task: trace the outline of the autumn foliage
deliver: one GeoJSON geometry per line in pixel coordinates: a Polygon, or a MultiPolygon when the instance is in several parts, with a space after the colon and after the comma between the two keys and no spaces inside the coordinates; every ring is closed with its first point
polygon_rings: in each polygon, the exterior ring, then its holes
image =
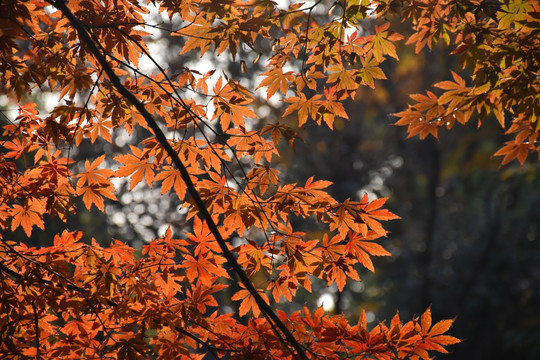
{"type": "Polygon", "coordinates": [[[415,44],[415,51],[419,52],[426,46],[431,49],[441,41],[452,49],[452,54],[459,55],[460,68],[470,74],[470,83],[453,71],[451,79],[433,84],[442,94],[438,96],[429,90],[426,95],[420,94],[410,95],[414,103],[406,110],[395,114],[399,119],[395,124],[408,126],[409,136],[419,135],[422,139],[428,135],[436,137],[440,128],[451,129],[456,123],[467,124],[475,114],[480,127],[490,114],[498,121],[501,127],[512,139],[496,152],[495,156],[503,156],[502,165],[517,159],[522,165],[530,153],[536,154],[540,160],[540,144],[537,137],[540,127],[540,62],[539,58],[540,44],[538,33],[540,22],[540,4],[536,1],[481,1],[449,2],[443,1],[431,2],[415,2],[407,11],[413,12],[418,20],[414,22],[415,34],[408,39],[406,43],[415,44]]]}
{"type": "Polygon", "coordinates": [[[355,1],[294,3],[283,9],[271,1],[137,1],[131,0],[39,1],[1,1],[0,7],[0,87],[18,107],[18,116],[3,127],[0,158],[0,283],[0,357],[5,358],[156,358],[337,359],[426,359],[460,341],[446,334],[453,320],[432,323],[430,308],[417,318],[404,322],[398,316],[369,328],[364,314],[352,323],[343,315],[326,315],[322,308],[286,313],[269,304],[292,302],[299,288],[310,291],[315,277],[342,290],[348,281],[359,281],[362,270],[374,271],[372,256],[390,256],[379,241],[387,235],[383,222],[399,218],[384,207],[386,199],[337,202],[327,191],[332,183],[312,177],[301,183],[286,183],[272,161],[300,138],[296,130],[309,123],[333,127],[336,117],[347,119],[343,101],[354,98],[359,86],[374,87],[385,75],[380,65],[390,57],[398,60],[395,44],[405,38],[392,30],[391,20],[412,21],[414,32],[407,40],[418,51],[442,41],[459,55],[470,76],[448,73],[453,79],[435,84],[443,94],[412,95],[413,105],[398,114],[397,124],[409,126],[409,135],[436,135],[440,126],[452,127],[456,121],[465,124],[476,113],[481,124],[492,112],[507,133],[517,135],[497,152],[505,164],[516,157],[522,163],[530,152],[538,152],[538,25],[540,8],[537,1],[355,1]],[[164,237],[151,241],[139,251],[115,239],[105,248],[78,230],[49,235],[55,241],[51,247],[30,248],[10,236],[20,227],[26,236],[45,230],[45,217],[67,219],[69,214],[94,208],[105,212],[105,202],[117,200],[112,178],[129,178],[129,190],[141,185],[160,188],[163,196],[176,196],[187,210],[191,232],[177,237],[169,230],[164,237]],[[251,62],[264,64],[257,88],[249,88],[224,73],[193,68],[164,69],[148,48],[149,29],[157,27],[182,40],[181,55],[213,53],[240,63],[242,71],[250,71],[251,62]],[[69,152],[85,143],[112,142],[112,134],[122,129],[130,134],[137,127],[151,134],[141,144],[126,146],[120,154],[104,154],[76,166],[69,152]],[[258,116],[257,105],[274,99],[283,100],[282,118],[272,122],[258,116]],[[38,91],[55,93],[59,101],[49,113],[41,114],[31,96],[38,91]],[[294,228],[292,220],[316,221],[325,231],[319,238],[294,228]],[[148,17],[151,8],[177,27],[154,24],[148,17]],[[251,49],[253,60],[239,59],[238,47],[251,49]],[[142,61],[154,63],[158,71],[146,73],[139,67],[142,61]],[[231,313],[216,300],[228,297],[236,307],[231,313]],[[268,279],[253,285],[253,277],[268,279]],[[232,236],[243,240],[233,246],[232,236]]]}

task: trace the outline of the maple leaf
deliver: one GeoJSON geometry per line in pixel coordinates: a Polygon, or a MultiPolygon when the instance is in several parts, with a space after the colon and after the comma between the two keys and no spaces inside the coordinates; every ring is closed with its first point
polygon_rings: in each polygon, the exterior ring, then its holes
{"type": "MultiPolygon", "coordinates": [[[[306,180],[304,188],[306,194],[312,197],[314,202],[320,206],[324,206],[333,203],[334,199],[330,196],[329,196],[327,192],[323,190],[333,184],[329,181],[321,180],[313,181],[315,177],[311,177],[306,180]]],[[[316,215],[319,222],[324,217],[326,212],[315,209],[313,211],[316,215]]]]}
{"type": "Polygon", "coordinates": [[[83,232],[81,231],[73,232],[65,231],[60,235],[55,235],[53,242],[54,247],[62,247],[71,248],[75,246],[83,236],[83,232]]]}
{"type": "Polygon", "coordinates": [[[117,200],[117,199],[113,192],[115,188],[109,179],[115,172],[109,169],[97,169],[98,166],[103,163],[105,156],[104,154],[96,159],[90,164],[88,160],[85,161],[85,166],[86,172],[78,173],[77,190],[77,195],[83,196],[83,201],[88,210],[94,204],[102,211],[104,211],[104,204],[103,197],[106,197],[112,200],[117,200]]]}
{"type": "Polygon", "coordinates": [[[328,68],[330,74],[327,79],[328,83],[336,83],[336,88],[338,92],[342,91],[346,92],[355,90],[359,87],[356,81],[355,82],[356,75],[358,71],[355,69],[347,69],[341,66],[333,65],[328,68]]]}
{"type": "Polygon", "coordinates": [[[466,88],[465,80],[456,73],[453,71],[451,71],[452,77],[453,75],[454,82],[450,81],[442,81],[435,84],[434,85],[434,86],[444,90],[462,90],[466,88]]]}
{"type": "Polygon", "coordinates": [[[297,281],[295,277],[291,276],[285,272],[281,272],[278,278],[272,280],[268,286],[268,290],[270,290],[275,301],[279,303],[282,296],[288,301],[292,303],[293,297],[296,293],[298,286],[297,281]]]}
{"type": "Polygon", "coordinates": [[[377,59],[369,55],[365,57],[361,57],[362,68],[360,69],[358,73],[361,77],[363,83],[367,85],[373,89],[375,89],[375,85],[374,80],[377,79],[386,79],[385,75],[381,68],[379,67],[380,63],[377,59]]]}
{"type": "Polygon", "coordinates": [[[356,232],[360,231],[360,228],[358,224],[355,219],[356,215],[357,208],[357,204],[348,199],[343,203],[337,203],[332,206],[332,210],[335,210],[335,213],[332,217],[332,221],[330,224],[330,230],[332,231],[337,229],[342,237],[345,237],[349,230],[352,230],[356,232]]]}
{"type": "Polygon", "coordinates": [[[20,138],[13,138],[12,140],[8,141],[3,144],[5,148],[11,150],[3,155],[6,156],[4,157],[17,159],[21,157],[23,154],[28,153],[34,150],[39,146],[35,145],[26,138],[18,139],[20,138]]]}
{"type": "Polygon", "coordinates": [[[294,76],[292,70],[284,73],[282,67],[273,67],[264,73],[260,74],[260,76],[265,76],[265,77],[256,88],[267,87],[267,100],[271,98],[278,90],[285,96],[289,88],[289,84],[294,81],[294,76]]]}
{"type": "Polygon", "coordinates": [[[219,284],[215,283],[217,276],[214,280],[214,285],[209,287],[200,282],[191,290],[187,289],[187,296],[193,304],[196,304],[197,308],[201,313],[205,313],[208,306],[216,307],[219,305],[215,298],[212,294],[213,294],[227,288],[228,286],[224,284],[219,284]]]}
{"type": "Polygon", "coordinates": [[[427,91],[427,96],[422,94],[411,94],[410,97],[418,103],[414,105],[415,110],[423,111],[434,108],[437,106],[438,102],[438,97],[430,91],[427,91]]]}
{"type": "Polygon", "coordinates": [[[410,108],[407,110],[405,110],[391,115],[401,118],[394,125],[404,126],[405,125],[409,125],[408,133],[409,132],[410,133],[412,128],[418,123],[422,121],[422,113],[419,111],[410,108]]]}
{"type": "Polygon", "coordinates": [[[71,175],[67,166],[74,161],[66,158],[60,158],[61,151],[57,150],[50,156],[48,156],[46,160],[40,161],[38,170],[41,172],[41,176],[49,181],[56,186],[67,183],[67,178],[71,175]]]}
{"type": "Polygon", "coordinates": [[[343,238],[339,235],[334,236],[330,240],[326,234],[323,237],[323,246],[321,251],[322,257],[320,261],[318,261],[319,267],[315,270],[314,275],[318,276],[327,281],[329,285],[333,282],[335,282],[341,292],[346,284],[347,279],[361,280],[357,272],[354,268],[354,263],[348,257],[344,256],[346,247],[343,242],[343,238]]]}
{"type": "Polygon", "coordinates": [[[23,206],[15,204],[11,210],[12,221],[11,226],[11,230],[13,231],[20,226],[22,227],[28,237],[32,236],[31,235],[33,226],[36,226],[44,231],[44,223],[42,217],[43,212],[45,210],[40,201],[29,201],[23,206]]]}
{"type": "Polygon", "coordinates": [[[260,130],[260,135],[263,135],[268,132],[271,132],[271,136],[275,146],[280,142],[282,135],[294,151],[295,147],[295,140],[302,140],[296,131],[284,124],[275,123],[277,124],[267,124],[260,130]]]}
{"type": "Polygon", "coordinates": [[[154,180],[157,181],[162,180],[161,191],[162,195],[174,188],[175,192],[180,200],[184,199],[187,189],[185,184],[182,178],[180,171],[169,165],[167,165],[155,176],[154,180]]]}
{"type": "Polygon", "coordinates": [[[424,358],[428,357],[426,350],[434,350],[443,353],[449,353],[442,345],[453,345],[462,341],[449,335],[441,335],[448,331],[454,320],[442,320],[432,326],[431,308],[428,308],[422,315],[419,322],[415,320],[415,328],[421,335],[422,339],[418,345],[417,354],[424,358]]]}
{"type": "Polygon", "coordinates": [[[248,185],[249,188],[259,187],[260,193],[262,195],[264,195],[268,188],[269,184],[277,185],[279,180],[278,174],[281,172],[268,166],[264,165],[260,165],[256,164],[254,168],[249,171],[246,177],[250,182],[248,185]]]}
{"type": "Polygon", "coordinates": [[[305,124],[310,116],[315,116],[320,106],[319,100],[323,97],[320,95],[315,95],[307,100],[306,96],[302,93],[298,93],[299,96],[294,96],[286,98],[282,101],[292,104],[288,106],[283,114],[283,118],[284,117],[296,111],[298,112],[298,125],[299,127],[305,124]]]}
{"type": "Polygon", "coordinates": [[[221,126],[224,131],[228,129],[231,120],[235,126],[242,127],[245,125],[244,118],[256,118],[256,114],[254,113],[252,109],[245,105],[249,103],[249,102],[242,98],[238,97],[234,97],[225,102],[221,101],[216,101],[217,107],[216,111],[214,115],[214,119],[219,118],[221,126]]]}
{"type": "Polygon", "coordinates": [[[340,258],[344,253],[345,247],[342,241],[342,237],[338,235],[334,236],[330,240],[327,234],[324,234],[323,239],[323,255],[327,257],[329,261],[331,261],[340,258]]]}
{"type": "Polygon", "coordinates": [[[83,89],[89,89],[94,82],[91,77],[93,70],[82,66],[76,66],[73,72],[68,72],[67,75],[63,81],[62,88],[59,97],[61,100],[65,95],[69,95],[70,100],[71,98],[72,100],[77,92],[83,89]]]}
{"type": "Polygon", "coordinates": [[[130,189],[131,190],[144,179],[151,189],[154,178],[154,164],[149,162],[150,160],[143,151],[132,145],[129,145],[133,155],[129,154],[121,155],[114,157],[114,160],[124,165],[114,172],[114,176],[120,177],[131,176],[130,189]]]}
{"type": "Polygon", "coordinates": [[[222,78],[220,77],[214,87],[214,91],[215,95],[214,100],[215,112],[212,119],[219,119],[223,132],[230,128],[229,127],[230,122],[232,121],[234,125],[240,128],[244,128],[245,123],[243,118],[256,118],[256,115],[251,108],[246,106],[253,101],[247,90],[239,85],[231,81],[229,81],[222,86],[222,78]]]}
{"type": "Polygon", "coordinates": [[[157,288],[163,294],[167,297],[173,297],[177,294],[182,292],[182,287],[180,283],[183,279],[175,274],[171,272],[163,272],[158,274],[155,278],[154,283],[157,288]]]}
{"type": "Polygon", "coordinates": [[[326,277],[329,286],[334,282],[335,282],[339,290],[339,291],[343,291],[345,285],[348,279],[359,281],[361,280],[356,270],[354,269],[353,264],[347,257],[343,256],[336,260],[329,263],[325,265],[324,269],[323,278],[326,277]]]}
{"type": "Polygon", "coordinates": [[[112,120],[102,117],[98,117],[97,121],[93,121],[86,129],[86,130],[90,136],[91,142],[93,143],[100,137],[104,139],[110,143],[112,143],[111,130],[113,126],[112,120]]]}
{"type": "MultiPolygon", "coordinates": [[[[329,99],[321,100],[319,109],[318,109],[315,117],[315,121],[320,124],[320,120],[323,119],[330,129],[333,129],[333,125],[336,115],[348,120],[348,116],[346,113],[342,103],[340,102],[329,99]]],[[[331,87],[331,91],[335,91],[335,89],[331,87]]]]}
{"type": "Polygon", "coordinates": [[[210,231],[206,222],[202,222],[198,216],[194,217],[193,234],[189,233],[185,233],[189,239],[187,243],[195,245],[194,255],[198,256],[201,254],[206,255],[210,250],[216,253],[221,253],[221,249],[215,238],[210,231]]]}
{"type": "Polygon", "coordinates": [[[215,35],[212,34],[212,30],[210,24],[202,17],[197,17],[189,26],[183,28],[181,32],[173,34],[173,36],[182,36],[186,38],[186,42],[183,47],[179,55],[181,55],[190,51],[197,48],[200,48],[201,54],[201,58],[210,47],[213,41],[215,35]]]}
{"type": "Polygon", "coordinates": [[[94,203],[99,210],[104,211],[104,202],[103,197],[106,197],[112,200],[117,200],[116,196],[111,191],[109,187],[104,185],[98,184],[91,184],[91,185],[79,188],[77,191],[77,195],[82,195],[83,201],[88,210],[94,203]]]}
{"type": "Polygon", "coordinates": [[[390,22],[385,24],[380,26],[375,25],[375,29],[376,35],[373,35],[370,37],[371,41],[366,44],[366,51],[372,50],[374,58],[380,63],[383,59],[383,55],[388,55],[398,60],[398,58],[395,47],[394,42],[404,38],[399,34],[386,31],[390,26],[390,22]]]}
{"type": "MultiPolygon", "coordinates": [[[[239,309],[239,315],[242,316],[246,315],[250,310],[253,312],[254,317],[259,317],[261,312],[253,295],[249,291],[245,289],[241,289],[235,294],[231,298],[231,300],[236,301],[242,300],[239,309]]],[[[259,290],[259,294],[265,302],[268,302],[268,298],[265,293],[259,290]]]]}
{"type": "Polygon", "coordinates": [[[348,239],[346,243],[345,248],[348,254],[359,261],[360,263],[370,271],[375,272],[374,267],[369,255],[378,256],[388,256],[392,255],[379,244],[372,241],[382,236],[374,231],[369,231],[365,236],[361,234],[352,232],[348,232],[348,239]]]}
{"type": "Polygon", "coordinates": [[[226,270],[221,266],[226,260],[222,257],[206,252],[194,257],[187,254],[183,262],[180,266],[186,268],[186,277],[193,283],[197,278],[203,284],[207,286],[212,286],[214,276],[229,278],[226,270]]]}
{"type": "Polygon", "coordinates": [[[495,152],[494,156],[504,156],[501,165],[504,165],[512,161],[517,158],[521,165],[523,165],[525,161],[529,154],[529,151],[533,148],[530,143],[526,143],[514,141],[506,142],[506,145],[500,149],[496,152],[495,152]]]}
{"type": "Polygon", "coordinates": [[[95,159],[91,164],[87,159],[85,162],[85,167],[86,171],[82,172],[77,175],[78,179],[77,183],[77,187],[82,187],[86,184],[87,185],[93,185],[97,184],[105,186],[113,186],[109,179],[114,173],[114,171],[105,168],[103,169],[97,169],[98,166],[103,163],[106,156],[107,155],[103,155],[95,159]]]}
{"type": "Polygon", "coordinates": [[[365,224],[369,226],[375,233],[385,236],[387,234],[378,220],[386,221],[389,220],[399,219],[400,217],[385,209],[380,209],[386,202],[388,198],[380,198],[368,203],[368,198],[367,194],[364,194],[361,200],[360,205],[363,211],[360,215],[360,217],[365,224]]]}
{"type": "Polygon", "coordinates": [[[246,244],[242,244],[234,251],[238,253],[238,263],[245,267],[247,276],[252,276],[262,268],[266,270],[264,271],[270,272],[272,267],[271,263],[271,259],[264,250],[264,247],[259,246],[253,241],[248,239],[246,244]]]}

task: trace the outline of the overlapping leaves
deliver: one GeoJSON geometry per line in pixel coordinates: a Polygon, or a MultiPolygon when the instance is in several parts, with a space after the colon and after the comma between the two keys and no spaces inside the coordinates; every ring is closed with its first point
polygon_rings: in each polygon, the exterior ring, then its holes
{"type": "MultiPolygon", "coordinates": [[[[389,24],[375,25],[370,33],[346,33],[358,20],[368,17],[369,1],[349,1],[343,4],[340,17],[332,20],[314,14],[315,7],[292,2],[287,10],[277,8],[275,2],[199,1],[30,1],[0,2],[0,83],[12,101],[23,103],[14,122],[4,126],[0,170],[0,229],[22,229],[29,238],[34,230],[44,228],[44,216],[57,216],[66,221],[78,197],[88,210],[94,205],[103,213],[106,201],[116,200],[112,177],[129,182],[129,188],[161,186],[161,195],[173,191],[189,212],[186,221],[193,230],[175,239],[170,228],[163,238],[150,241],[137,256],[134,249],[114,239],[107,249],[90,240],[83,244],[81,232],[66,232],[55,236],[52,247],[36,249],[11,241],[9,233],[0,235],[1,280],[0,328],[5,329],[0,347],[2,357],[81,358],[202,358],[206,354],[234,358],[292,358],[290,344],[297,341],[310,357],[340,358],[344,356],[391,358],[429,358],[428,350],[444,352],[444,346],[458,341],[445,334],[452,321],[440,322],[430,329],[430,312],[404,326],[396,315],[389,328],[381,324],[368,331],[364,315],[357,325],[350,325],[344,316],[328,316],[322,309],[298,311],[288,316],[278,310],[278,318],[295,335],[285,343],[268,317],[259,317],[258,293],[264,301],[292,301],[300,286],[310,291],[315,276],[343,290],[347,282],[360,280],[361,266],[374,271],[372,256],[390,255],[378,241],[388,234],[381,223],[398,217],[382,207],[387,199],[338,202],[327,192],[331,182],[309,178],[303,185],[284,182],[271,160],[280,155],[279,141],[284,140],[292,147],[299,136],[295,130],[311,122],[332,128],[336,117],[348,118],[342,101],[354,98],[358,86],[376,86],[376,80],[385,78],[380,65],[388,57],[398,59],[394,43],[403,38],[389,30],[389,24]],[[194,52],[238,56],[240,46],[254,49],[266,41],[273,44],[257,87],[266,91],[265,96],[214,70],[179,69],[147,75],[138,66],[143,55],[149,57],[147,28],[167,28],[145,22],[150,2],[171,19],[178,17],[184,22],[169,33],[184,40],[179,55],[194,52]],[[162,143],[152,136],[114,156],[105,154],[75,167],[67,149],[104,140],[110,143],[115,132],[150,131],[148,119],[137,106],[139,101],[171,137],[162,143]],[[239,288],[225,265],[228,250],[249,277],[268,279],[254,291],[241,284],[239,288]],[[25,100],[35,88],[58,95],[60,100],[47,116],[40,116],[36,105],[25,100]],[[258,118],[256,105],[281,96],[286,105],[279,123],[258,118]],[[326,234],[302,233],[292,226],[291,218],[317,220],[326,234]],[[211,216],[203,219],[192,198],[185,199],[190,178],[211,216]],[[190,176],[183,177],[164,147],[168,142],[190,176]],[[212,230],[214,223],[222,237],[239,236],[238,243],[221,246],[212,230]],[[228,305],[236,305],[239,316],[250,315],[248,323],[242,322],[221,303],[230,292],[228,305]],[[122,95],[107,66],[133,96],[131,101],[122,95]],[[89,43],[93,43],[103,57],[98,56],[89,43]]],[[[444,106],[431,110],[438,102],[460,105],[453,99],[466,93],[463,83],[455,78],[456,84],[440,83],[441,88],[453,92],[444,99],[415,96],[424,105],[415,110],[448,115],[444,106]]],[[[384,1],[375,13],[383,12],[384,1]]]]}

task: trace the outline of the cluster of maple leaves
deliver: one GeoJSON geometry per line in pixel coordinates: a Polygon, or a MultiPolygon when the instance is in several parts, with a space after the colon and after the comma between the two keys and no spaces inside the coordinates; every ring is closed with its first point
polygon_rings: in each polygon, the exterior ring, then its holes
{"type": "MultiPolygon", "coordinates": [[[[81,242],[82,232],[66,232],[56,236],[52,247],[37,249],[7,242],[2,247],[2,300],[1,304],[2,338],[1,354],[5,358],[24,356],[48,358],[144,358],[152,352],[162,358],[203,358],[205,353],[234,358],[287,358],[291,355],[265,319],[254,316],[247,324],[239,321],[232,313],[220,313],[215,295],[229,286],[222,279],[229,278],[215,242],[210,239],[203,224],[197,220],[195,231],[185,239],[172,239],[171,232],[143,247],[143,257],[135,258],[133,248],[117,240],[106,248],[81,242]]],[[[421,318],[403,324],[397,314],[387,326],[383,322],[368,332],[365,314],[352,326],[343,315],[328,316],[321,307],[313,312],[306,308],[288,315],[281,311],[276,313],[303,345],[311,358],[369,357],[374,354],[381,358],[402,358],[406,356],[428,358],[428,350],[446,351],[442,346],[455,343],[456,339],[445,334],[453,320],[444,320],[432,326],[429,308],[421,318]]],[[[251,297],[247,290],[240,290],[234,295],[233,301],[251,297]]],[[[251,301],[244,299],[239,312],[251,306],[251,301]]]]}
{"type": "Polygon", "coordinates": [[[537,139],[540,128],[540,41],[538,35],[540,24],[540,2],[533,0],[504,2],[494,1],[417,1],[405,10],[414,15],[414,33],[406,42],[414,45],[417,53],[427,46],[432,49],[439,41],[454,47],[452,53],[460,56],[460,68],[470,72],[470,86],[458,73],[452,72],[453,81],[443,81],[433,85],[444,92],[439,97],[429,90],[426,95],[418,94],[410,95],[414,102],[407,110],[395,114],[399,119],[395,124],[408,126],[408,136],[420,135],[421,139],[430,134],[436,137],[441,127],[452,128],[456,123],[467,124],[476,113],[479,127],[492,114],[508,135],[512,134],[512,138],[493,155],[503,156],[502,165],[517,159],[522,165],[530,153],[537,153],[540,160],[540,144],[537,139]]]}
{"type": "Polygon", "coordinates": [[[465,124],[476,111],[482,121],[492,111],[504,128],[506,113],[514,116],[507,132],[518,135],[496,154],[523,162],[529,151],[538,152],[538,47],[537,30],[539,7],[535,0],[505,3],[474,1],[339,1],[324,17],[319,10],[330,5],[320,0],[310,5],[294,2],[282,10],[273,1],[73,0],[1,1],[0,6],[0,85],[19,106],[16,118],[3,127],[0,158],[0,283],[0,357],[143,359],[151,354],[163,358],[286,358],[429,359],[429,351],[446,352],[445,346],[460,341],[446,334],[453,320],[444,320],[432,325],[430,309],[421,316],[405,323],[396,315],[387,326],[382,322],[369,330],[363,314],[354,326],[343,315],[331,316],[316,308],[288,314],[268,307],[269,300],[291,302],[300,286],[310,291],[313,277],[343,289],[349,279],[359,281],[358,264],[374,272],[371,256],[391,255],[376,241],[387,234],[380,222],[399,218],[383,207],[386,199],[337,202],[327,191],[330,182],[310,178],[303,184],[285,183],[271,161],[280,154],[280,140],[292,147],[298,137],[296,129],[311,121],[332,128],[336,117],[347,118],[342,101],[353,98],[359,86],[375,87],[375,80],[386,78],[379,65],[389,57],[397,59],[395,43],[404,37],[389,30],[394,13],[414,22],[414,33],[408,40],[418,51],[439,41],[456,44],[455,53],[461,54],[463,67],[472,70],[472,86],[454,72],[453,79],[435,85],[446,93],[411,96],[417,102],[398,115],[398,125],[409,125],[409,135],[436,135],[440,126],[452,127],[454,120],[465,124]],[[30,248],[11,239],[8,231],[21,228],[28,237],[38,228],[45,231],[44,216],[66,220],[80,198],[87,210],[94,206],[104,212],[105,199],[116,200],[112,178],[130,178],[129,190],[140,184],[160,186],[162,195],[175,196],[189,209],[186,221],[192,221],[192,233],[174,239],[171,232],[143,247],[141,255],[117,240],[104,249],[94,241],[84,243],[81,231],[56,234],[52,247],[30,248]],[[156,27],[145,19],[151,5],[159,12],[183,20],[169,34],[184,39],[180,55],[190,52],[211,52],[236,59],[239,46],[271,49],[262,54],[266,65],[258,87],[266,90],[266,99],[279,98],[287,104],[278,122],[259,120],[254,103],[265,99],[226,75],[184,67],[174,73],[157,66],[160,71],[148,75],[138,68],[142,56],[155,60],[148,51],[146,27],[156,27]],[[124,128],[130,135],[136,126],[154,133],[137,146],[125,147],[124,154],[87,159],[77,171],[68,150],[85,142],[112,141],[111,133],[124,128]],[[36,91],[56,93],[61,101],[44,117],[27,97],[36,91]],[[291,218],[316,219],[327,231],[320,239],[293,229],[291,218]],[[237,313],[229,313],[216,301],[235,289],[230,299],[238,305],[237,313]],[[258,274],[268,280],[256,289],[248,280],[258,274]],[[244,239],[235,247],[227,239],[234,235],[244,239]],[[525,44],[519,48],[502,46],[510,41],[525,44]],[[241,179],[229,169],[240,166],[241,179]],[[379,18],[372,30],[370,16],[379,18]]]}

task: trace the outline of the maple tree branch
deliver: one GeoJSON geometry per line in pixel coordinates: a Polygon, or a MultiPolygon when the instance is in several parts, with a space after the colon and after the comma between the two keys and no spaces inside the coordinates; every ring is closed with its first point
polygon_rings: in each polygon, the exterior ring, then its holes
{"type": "MultiPolygon", "coordinates": [[[[215,347],[204,341],[200,339],[194,335],[183,329],[175,325],[175,329],[179,332],[192,339],[200,345],[208,350],[214,358],[219,359],[219,357],[216,353],[216,351],[233,352],[238,352],[238,350],[215,347]]],[[[34,313],[34,322],[36,329],[36,338],[37,354],[39,355],[40,340],[39,338],[40,330],[39,332],[37,308],[34,301],[31,303],[34,313]]],[[[20,279],[25,276],[10,269],[4,265],[0,263],[0,271],[16,279],[20,279]]],[[[74,286],[67,284],[67,288],[70,290],[76,291],[81,293],[85,291],[84,289],[74,286]]],[[[50,285],[55,285],[49,280],[41,279],[37,281],[44,284],[50,285]]],[[[108,303],[112,306],[116,307],[119,305],[115,302],[109,299],[108,303]]],[[[144,335],[144,331],[141,331],[141,335],[144,335]]],[[[56,290],[54,286],[51,289],[56,290]]],[[[105,332],[108,333],[106,329],[105,328],[105,332]]],[[[144,330],[144,323],[143,328],[144,330]]]]}
{"type": "Polygon", "coordinates": [[[22,125],[22,124],[20,121],[19,124],[15,125],[15,123],[9,119],[9,117],[4,113],[4,109],[0,109],[0,113],[11,125],[15,126],[15,129],[7,136],[5,138],[0,145],[1,146],[3,147],[7,142],[12,140],[13,136],[17,133],[22,125]]]}
{"type": "Polygon", "coordinates": [[[0,271],[1,271],[7,274],[16,279],[19,279],[23,277],[24,276],[10,269],[4,265],[0,263],[0,271]]]}
{"type": "Polygon", "coordinates": [[[194,335],[183,329],[177,326],[175,326],[175,330],[181,333],[190,338],[203,347],[207,349],[214,358],[219,359],[219,357],[215,351],[230,351],[225,349],[220,349],[215,347],[200,339],[194,335]]]}
{"type": "Polygon", "coordinates": [[[34,314],[35,336],[36,340],[35,339],[36,347],[36,359],[38,359],[41,357],[40,354],[40,337],[39,320],[37,310],[37,308],[35,304],[35,300],[31,303],[34,314]]]}
{"type": "MultiPolygon", "coordinates": [[[[231,267],[238,276],[243,284],[256,301],[257,305],[266,317],[270,324],[274,323],[284,335],[287,340],[294,348],[300,359],[308,360],[304,350],[301,345],[274,312],[273,310],[258,293],[251,281],[234,257],[220,233],[215,222],[206,207],[191,179],[189,173],[161,130],[159,126],[145,107],[128,89],[124,87],[120,80],[108,62],[104,54],[102,54],[83,25],[71,11],[67,6],[64,0],[57,0],[53,1],[49,0],[49,2],[62,12],[78,32],[81,39],[100,64],[112,83],[120,94],[124,96],[138,110],[154,133],[157,140],[171,158],[173,162],[180,172],[183,180],[196,205],[223,252],[223,254],[231,267]]],[[[281,335],[276,330],[276,333],[289,351],[293,352],[282,339],[281,335]]]]}
{"type": "MultiPolygon", "coordinates": [[[[31,263],[44,270],[52,274],[65,281],[66,281],[68,290],[73,290],[79,292],[84,295],[86,291],[85,289],[78,286],[74,283],[68,278],[49,268],[37,261],[28,257],[28,256],[22,254],[14,248],[8,243],[3,239],[0,238],[0,240],[12,253],[26,261],[31,263]]],[[[10,269],[4,265],[0,263],[0,270],[1,270],[15,278],[20,278],[24,276],[10,269]]],[[[44,279],[40,279],[40,282],[48,284],[53,285],[52,281],[44,279]]]]}
{"type": "MultiPolygon", "coordinates": [[[[103,320],[95,309],[95,305],[87,295],[85,289],[78,286],[72,281],[70,279],[54,270],[49,268],[43,264],[22,254],[18,251],[6,241],[0,237],[0,240],[12,253],[21,258],[35,265],[39,268],[58,277],[63,280],[66,281],[68,289],[76,291],[80,293],[87,302],[90,307],[91,311],[95,314],[105,333],[116,343],[117,343],[116,339],[111,335],[105,324],[103,320]]],[[[20,278],[24,276],[20,274],[13,271],[1,264],[0,265],[0,269],[16,278],[20,278]]],[[[41,279],[39,281],[47,284],[54,285],[54,284],[51,280],[41,279]]]]}
{"type": "Polygon", "coordinates": [[[311,15],[314,8],[322,2],[322,0],[319,0],[309,8],[306,24],[305,37],[306,37],[304,47],[302,58],[301,72],[304,82],[309,89],[307,81],[305,77],[305,66],[307,54],[308,45],[309,41],[309,31],[311,19],[311,15]]]}

